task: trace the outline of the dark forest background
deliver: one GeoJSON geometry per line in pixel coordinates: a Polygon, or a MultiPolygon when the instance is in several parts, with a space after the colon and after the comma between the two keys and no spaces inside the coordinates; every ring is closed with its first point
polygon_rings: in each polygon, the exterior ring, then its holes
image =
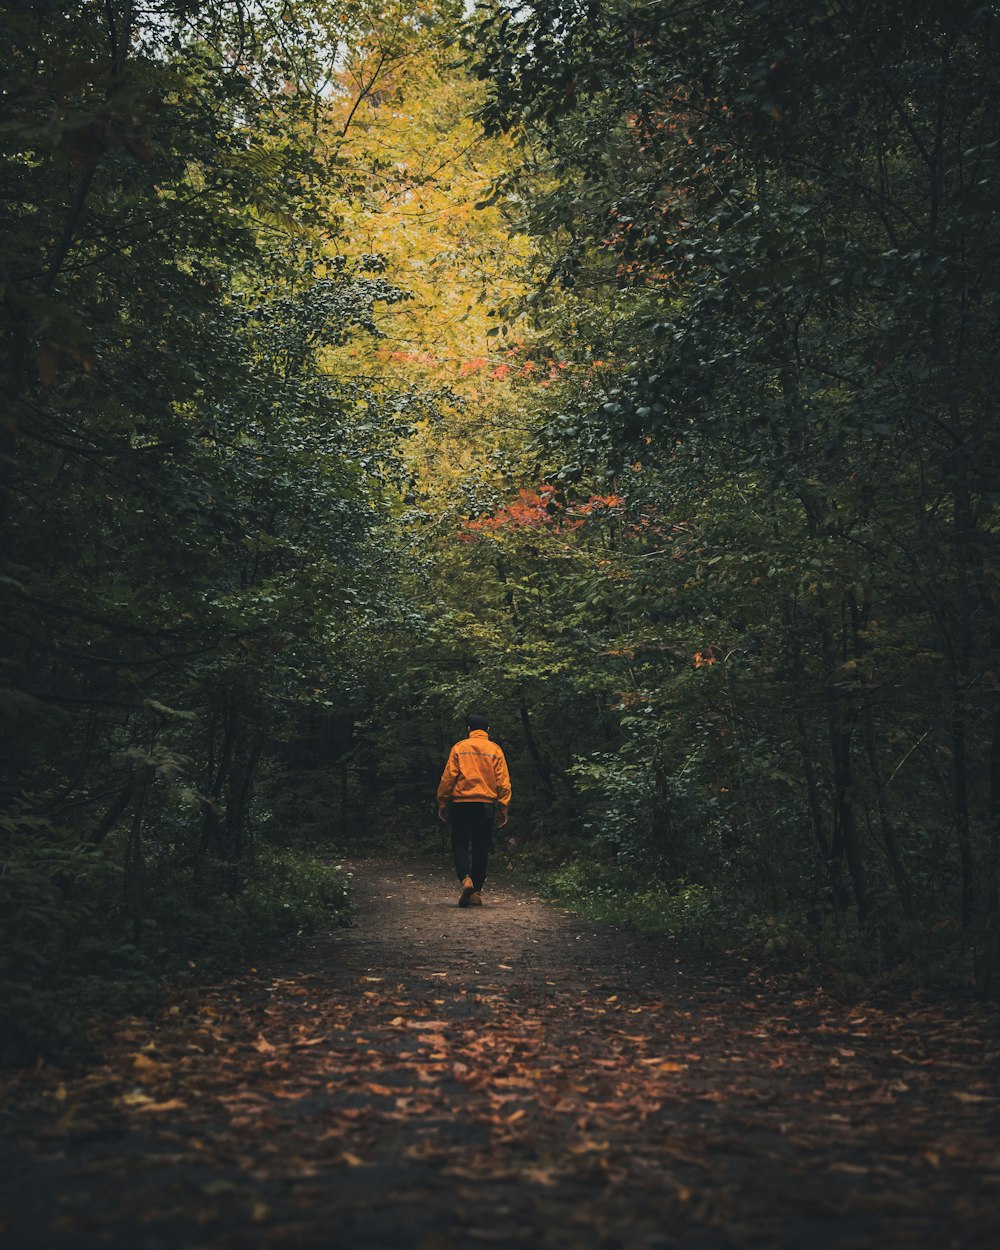
{"type": "Polygon", "coordinates": [[[0,5],[0,272],[4,402],[0,423],[0,972],[8,1059],[68,1045],[81,1014],[145,1002],[162,978],[202,971],[349,912],[339,854],[436,849],[432,789],[467,712],[488,714],[510,761],[516,799],[497,854],[589,914],[633,921],[707,946],[753,948],[834,968],[839,975],[996,990],[1000,971],[1000,570],[997,565],[1000,20],[996,4],[842,0],[510,3],[280,3],[84,0],[0,5]],[[392,257],[372,243],[375,219],[459,190],[416,160],[432,142],[453,146],[460,124],[475,130],[478,192],[449,251],[400,228],[392,257]],[[457,341],[476,315],[489,325],[447,372],[398,346],[445,319],[457,341]],[[413,165],[385,153],[379,117],[414,148],[413,165]],[[437,283],[439,306],[401,278],[403,259],[437,283]],[[474,295],[461,315],[446,303],[462,281],[474,295]],[[414,99],[433,78],[436,105],[414,99]]]}

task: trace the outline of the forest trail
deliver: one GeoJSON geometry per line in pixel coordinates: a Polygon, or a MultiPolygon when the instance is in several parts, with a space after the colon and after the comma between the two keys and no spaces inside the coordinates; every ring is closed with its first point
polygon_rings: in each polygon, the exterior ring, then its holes
{"type": "Polygon", "coordinates": [[[881,998],[853,1005],[734,963],[695,960],[667,942],[588,924],[552,909],[523,888],[501,881],[483,909],[458,910],[453,879],[439,864],[359,863],[352,866],[359,913],[354,928],[318,936],[232,980],[178,992],[154,1020],[128,1018],[90,1066],[69,1073],[50,1067],[3,1077],[0,1235],[6,1248],[128,1247],[132,1250],[275,1247],[444,1250],[471,1245],[556,1248],[749,1247],[994,1247],[1000,1243],[1000,1161],[995,1010],[881,998]]]}

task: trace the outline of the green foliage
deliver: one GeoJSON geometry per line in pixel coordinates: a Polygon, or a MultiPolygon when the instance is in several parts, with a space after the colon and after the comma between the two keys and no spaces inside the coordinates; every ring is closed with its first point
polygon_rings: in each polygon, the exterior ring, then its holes
{"type": "Polygon", "coordinates": [[[732,919],[724,914],[724,902],[703,886],[681,880],[664,881],[650,875],[635,865],[618,866],[575,860],[542,877],[539,884],[557,902],[593,920],[629,924],[644,932],[657,933],[704,948],[723,949],[732,947],[734,934],[732,919]]]}
{"type": "Polygon", "coordinates": [[[860,924],[856,912],[789,905],[771,913],[755,910],[753,894],[718,884],[707,886],[684,880],[666,880],[633,862],[608,862],[599,857],[602,851],[564,845],[550,857],[538,847],[515,859],[516,868],[557,904],[597,922],[630,925],[643,932],[661,934],[688,948],[736,955],[770,965],[797,969],[806,977],[822,975],[829,988],[849,993],[874,985],[996,992],[996,938],[988,931],[965,934],[948,914],[922,917],[919,923],[900,918],[892,906],[873,923],[860,924]]]}
{"type": "MultiPolygon", "coordinates": [[[[200,967],[215,959],[258,954],[276,941],[309,934],[348,923],[351,913],[348,878],[342,869],[317,856],[290,849],[261,846],[257,852],[254,873],[233,896],[222,895],[219,912],[211,916],[212,931],[203,939],[191,940],[187,948],[189,956],[198,958],[200,967]]],[[[210,900],[218,897],[217,892],[204,889],[204,881],[200,890],[206,910],[201,915],[207,917],[210,900]]],[[[177,941],[188,928],[178,922],[170,922],[177,941]]],[[[167,915],[164,909],[162,924],[167,925],[167,915]]]]}
{"type": "Polygon", "coordinates": [[[611,489],[624,500],[618,542],[576,589],[604,641],[576,651],[579,685],[605,667],[605,742],[577,720],[577,786],[587,797],[582,822],[619,854],[736,891],[747,914],[821,915],[835,928],[856,913],[859,948],[878,946],[884,964],[903,964],[943,914],[956,921],[955,951],[977,950],[1000,916],[1000,709],[992,681],[1000,660],[995,559],[1000,451],[993,414],[998,218],[988,206],[1000,180],[996,111],[997,13],[982,5],[736,4],[706,10],[691,6],[518,4],[481,5],[467,46],[488,88],[487,124],[532,136],[523,165],[504,184],[516,226],[537,238],[541,280],[533,297],[508,311],[570,366],[543,419],[535,455],[566,496],[611,489]]]}
{"type": "Polygon", "coordinates": [[[152,1007],[165,979],[220,973],[282,941],[349,922],[348,876],[326,860],[284,848],[260,847],[253,876],[235,883],[231,864],[208,859],[195,876],[180,873],[166,860],[147,880],[148,905],[137,936],[121,899],[117,872],[103,851],[83,849],[67,835],[28,820],[3,833],[4,868],[0,881],[0,998],[4,1005],[0,1026],[0,1063],[25,1062],[39,1055],[65,1059],[81,1054],[87,1021],[105,1014],[152,1007]]]}
{"type": "Polygon", "coordinates": [[[489,714],[515,778],[510,836],[550,867],[574,848],[563,888],[590,906],[711,943],[729,924],[769,949],[869,970],[939,967],[942,977],[985,984],[1000,928],[1000,618],[997,363],[998,15],[982,4],[744,3],[716,6],[490,1],[468,18],[465,40],[488,128],[509,134],[478,169],[460,109],[475,96],[450,44],[461,5],[413,2],[231,6],[158,0],[137,19],[133,4],[84,2],[71,9],[7,4],[0,111],[0,330],[7,413],[0,422],[0,819],[11,852],[3,880],[14,937],[5,968],[27,1022],[34,1008],[91,969],[98,997],[156,981],[181,953],[199,968],[336,912],[336,884],[297,864],[301,847],[435,843],[429,803],[447,750],[471,710],[489,714]],[[413,132],[462,152],[407,160],[406,64],[434,88],[413,132]],[[444,201],[451,173],[467,189],[482,183],[479,213],[444,201]],[[414,300],[386,272],[413,274],[414,300]]]}
{"type": "Polygon", "coordinates": [[[404,300],[373,253],[346,264],[325,209],[347,177],[317,133],[333,114],[330,54],[344,28],[359,42],[380,18],[378,6],[254,5],[252,18],[225,5],[85,3],[73,6],[3,5],[0,185],[0,335],[6,407],[0,426],[0,662],[0,817],[11,836],[3,887],[13,930],[3,974],[14,987],[25,1047],[56,1037],[62,1000],[71,1023],[85,1007],[133,1001],[184,958],[200,968],[340,913],[337,880],[259,845],[255,790],[263,761],[278,754],[287,728],[351,697],[354,683],[346,657],[366,613],[385,598],[390,494],[400,473],[398,442],[433,405],[424,394],[330,362],[347,342],[375,343],[384,311],[404,300]]]}

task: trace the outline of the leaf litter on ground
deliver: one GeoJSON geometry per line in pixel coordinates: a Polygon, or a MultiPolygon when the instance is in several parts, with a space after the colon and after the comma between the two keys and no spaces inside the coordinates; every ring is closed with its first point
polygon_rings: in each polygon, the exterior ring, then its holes
{"type": "Polygon", "coordinates": [[[320,936],[239,977],[181,992],[153,1019],[127,1018],[103,1038],[99,1063],[68,1071],[45,1066],[5,1077],[1,1133],[11,1161],[0,1180],[0,1220],[6,1246],[151,1245],[168,1247],[318,1245],[330,1227],[351,1227],[354,1246],[457,1247],[467,1236],[525,1248],[766,1245],[806,1238],[816,1247],[938,1247],[944,1226],[955,1250],[1000,1244],[996,1014],[987,1006],[875,995],[860,1005],[740,962],[693,960],[665,941],[607,928],[599,933],[507,884],[472,914],[454,908],[440,870],[384,864],[363,874],[371,883],[354,930],[320,936]],[[506,962],[490,971],[489,949],[503,950],[506,962]],[[407,870],[422,888],[399,889],[407,870]]]}

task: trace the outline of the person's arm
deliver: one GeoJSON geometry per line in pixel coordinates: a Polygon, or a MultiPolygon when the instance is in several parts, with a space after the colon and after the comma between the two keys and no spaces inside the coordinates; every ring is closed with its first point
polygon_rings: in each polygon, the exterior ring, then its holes
{"type": "Polygon", "coordinates": [[[446,822],[449,802],[460,773],[457,754],[454,746],[450,752],[437,791],[438,817],[442,822],[446,822]]]}
{"type": "Polygon", "coordinates": [[[508,810],[512,792],[507,764],[503,751],[498,746],[495,767],[498,810],[498,827],[503,828],[508,820],[508,810]]]}

